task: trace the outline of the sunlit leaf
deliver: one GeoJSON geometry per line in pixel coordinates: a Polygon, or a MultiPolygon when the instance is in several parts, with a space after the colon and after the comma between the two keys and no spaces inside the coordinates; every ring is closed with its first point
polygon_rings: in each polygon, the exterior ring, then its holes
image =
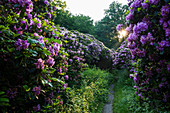
{"type": "Polygon", "coordinates": [[[51,80],[56,81],[60,83],[65,84],[63,81],[57,78],[50,78],[51,80]]]}
{"type": "Polygon", "coordinates": [[[0,98],[0,102],[9,102],[9,99],[7,98],[0,98]]]}
{"type": "Polygon", "coordinates": [[[44,54],[49,55],[51,55],[50,51],[49,51],[45,48],[43,48],[43,50],[44,54]]]}

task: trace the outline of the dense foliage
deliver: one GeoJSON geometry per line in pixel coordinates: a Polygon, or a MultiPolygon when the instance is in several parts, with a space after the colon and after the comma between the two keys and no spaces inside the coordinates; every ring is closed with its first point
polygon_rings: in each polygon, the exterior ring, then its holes
{"type": "Polygon", "coordinates": [[[170,1],[168,0],[131,0],[129,3],[129,13],[126,18],[127,22],[128,20],[129,27],[127,27],[127,31],[129,32],[129,35],[127,39],[130,51],[131,51],[132,57],[135,61],[133,64],[135,66],[134,73],[130,76],[134,78],[134,79],[136,91],[136,94],[140,97],[142,101],[146,101],[149,102],[149,105],[158,106],[165,106],[161,108],[163,109],[169,109],[170,103],[170,82],[169,84],[170,78],[170,64],[169,57],[170,35],[169,31],[170,27],[170,19],[168,15],[170,14],[170,1]]]}
{"type": "Polygon", "coordinates": [[[9,112],[13,111],[20,112],[28,112],[35,111],[33,112],[42,111],[52,111],[59,108],[63,104],[64,93],[66,86],[64,75],[66,75],[67,70],[61,72],[57,70],[59,69],[63,70],[68,67],[68,61],[67,54],[62,47],[62,42],[58,38],[63,36],[56,30],[54,24],[50,21],[54,19],[53,10],[58,10],[56,9],[65,6],[61,1],[51,2],[46,0],[36,1],[27,0],[27,1],[4,0],[0,2],[0,8],[1,13],[0,20],[0,32],[1,36],[0,55],[1,56],[0,60],[1,64],[0,63],[1,71],[0,69],[1,77],[0,75],[1,86],[1,90],[5,92],[9,100],[9,107],[1,106],[3,111],[9,112]]]}
{"type": "Polygon", "coordinates": [[[74,15],[70,13],[70,12],[66,10],[67,11],[58,11],[56,15],[55,22],[54,20],[55,24],[59,24],[59,25],[64,27],[68,29],[69,30],[76,30],[82,33],[93,34],[94,34],[95,29],[94,31],[93,19],[92,21],[91,17],[80,14],[78,15],[74,15]]]}
{"type": "MultiPolygon", "coordinates": [[[[86,35],[76,31],[69,31],[64,28],[56,26],[53,22],[56,12],[61,12],[66,4],[60,1],[37,0],[33,1],[29,0],[24,1],[22,0],[4,0],[0,2],[0,36],[0,68],[0,85],[1,89],[0,94],[0,112],[58,112],[63,110],[63,104],[68,104],[70,97],[66,96],[68,95],[67,90],[73,87],[79,88],[82,79],[81,74],[83,70],[87,67],[87,63],[93,65],[101,66],[97,63],[101,62],[99,61],[105,62],[106,59],[112,59],[112,51],[106,47],[99,41],[90,35],[86,35]]],[[[101,68],[107,68],[108,66],[106,62],[101,68]]],[[[112,64],[110,61],[110,69],[112,64]]]]}
{"type": "Polygon", "coordinates": [[[104,43],[107,47],[117,49],[120,45],[118,38],[118,33],[116,29],[116,26],[119,24],[124,24],[126,21],[126,11],[128,10],[128,6],[126,5],[122,5],[121,3],[117,2],[116,3],[115,1],[110,4],[109,9],[105,10],[105,16],[102,20],[95,23],[95,34],[96,38],[104,43]]]}
{"type": "Polygon", "coordinates": [[[114,58],[112,66],[113,66],[113,69],[119,69],[128,68],[128,69],[133,67],[131,66],[133,65],[131,65],[133,61],[131,55],[131,54],[126,41],[125,41],[123,42],[122,42],[121,46],[115,51],[113,55],[114,55],[114,58]]]}
{"type": "MultiPolygon", "coordinates": [[[[153,106],[158,108],[154,112],[165,111],[169,109],[170,103],[170,76],[169,78],[170,64],[169,57],[170,35],[169,31],[170,27],[170,19],[168,15],[170,14],[170,0],[130,0],[126,18],[128,27],[125,29],[129,34],[127,41],[123,42],[119,48],[115,51],[108,48],[101,42],[97,40],[94,36],[87,34],[79,33],[81,32],[93,34],[93,21],[87,16],[79,15],[75,16],[66,11],[62,13],[66,4],[60,0],[1,0],[0,3],[0,85],[0,112],[24,112],[28,113],[35,112],[94,112],[100,112],[107,95],[109,83],[113,80],[113,75],[95,68],[91,69],[87,69],[88,65],[92,66],[95,65],[100,68],[110,70],[114,69],[131,68],[132,74],[130,74],[134,81],[136,93],[139,97],[134,99],[132,95],[123,99],[128,102],[129,108],[128,112],[148,112],[149,108],[136,110],[136,106],[140,105],[144,107],[153,106]],[[79,31],[70,31],[63,27],[56,26],[53,21],[59,24],[79,31]]],[[[113,2],[108,10],[105,11],[106,15],[100,22],[96,23],[97,37],[109,47],[115,47],[116,40],[118,33],[116,29],[119,31],[123,29],[125,21],[127,6],[123,6],[117,2],[113,2]]],[[[123,85],[134,85],[127,77],[128,72],[122,76],[120,75],[118,82],[123,82],[123,79],[128,79],[123,85]]]]}
{"type": "Polygon", "coordinates": [[[72,103],[68,105],[65,105],[65,109],[63,109],[62,113],[64,112],[69,113],[102,113],[103,106],[104,104],[107,100],[107,96],[109,92],[109,86],[113,80],[113,75],[110,73],[106,71],[101,70],[97,68],[93,67],[93,68],[85,70],[81,75],[82,75],[82,81],[80,85],[80,88],[73,88],[72,90],[68,90],[69,101],[72,103]]]}

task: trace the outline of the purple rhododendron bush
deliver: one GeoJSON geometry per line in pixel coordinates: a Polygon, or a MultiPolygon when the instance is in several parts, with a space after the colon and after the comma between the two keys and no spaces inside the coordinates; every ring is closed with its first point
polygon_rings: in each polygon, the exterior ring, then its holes
{"type": "Polygon", "coordinates": [[[106,69],[110,70],[112,69],[112,65],[113,55],[114,51],[106,47],[102,42],[98,40],[93,36],[89,34],[85,34],[77,32],[78,31],[73,31],[73,34],[74,32],[76,38],[83,44],[83,47],[85,47],[84,51],[86,62],[87,64],[91,65],[95,65],[100,68],[102,69],[106,69]]]}
{"type": "Polygon", "coordinates": [[[132,57],[134,61],[133,66],[135,66],[133,74],[129,75],[134,79],[135,84],[137,84],[133,87],[136,88],[136,93],[139,97],[142,102],[147,101],[151,106],[164,107],[164,109],[169,109],[170,105],[170,61],[169,59],[170,47],[170,2],[169,0],[133,0],[129,1],[129,13],[126,18],[129,26],[125,29],[129,32],[129,35],[127,39],[128,43],[128,46],[132,55],[132,57]]]}
{"type": "MultiPolygon", "coordinates": [[[[112,68],[112,61],[114,58],[113,54],[114,52],[114,51],[106,47],[102,42],[98,40],[93,36],[89,34],[84,34],[77,31],[69,31],[63,27],[59,28],[61,29],[58,29],[63,36],[64,34],[64,38],[62,39],[64,42],[63,46],[66,48],[68,53],[72,56],[76,55],[76,54],[81,56],[80,60],[78,57],[78,61],[82,61],[88,64],[89,65],[95,65],[100,68],[103,69],[107,69],[111,70],[112,68]]],[[[71,62],[74,59],[76,58],[71,58],[71,62]]]]}
{"type": "Polygon", "coordinates": [[[131,69],[132,67],[132,61],[133,63],[132,57],[130,51],[129,47],[128,49],[127,41],[123,41],[120,47],[114,52],[113,57],[114,55],[113,64],[112,65],[113,69],[122,69],[126,68],[131,69]]]}
{"type": "Polygon", "coordinates": [[[51,21],[54,19],[53,10],[58,10],[57,8],[63,7],[65,5],[63,3],[58,1],[54,2],[45,0],[38,1],[24,0],[2,0],[0,3],[0,39],[0,63],[0,74],[1,72],[0,79],[1,94],[5,93],[1,98],[3,103],[1,105],[3,112],[37,112],[41,111],[45,112],[50,111],[55,111],[59,110],[62,105],[64,101],[65,95],[64,95],[67,84],[65,81],[67,78],[68,59],[68,55],[65,50],[62,46],[62,41],[58,38],[63,37],[51,21]]]}

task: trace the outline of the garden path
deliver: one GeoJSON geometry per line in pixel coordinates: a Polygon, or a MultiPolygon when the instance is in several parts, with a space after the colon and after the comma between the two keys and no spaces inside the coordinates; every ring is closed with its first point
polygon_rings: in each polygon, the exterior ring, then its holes
{"type": "Polygon", "coordinates": [[[114,86],[113,83],[110,87],[110,92],[109,90],[110,94],[109,93],[108,98],[109,102],[108,102],[104,105],[103,112],[104,113],[113,113],[112,108],[113,101],[114,97],[114,91],[113,90],[114,86]]]}

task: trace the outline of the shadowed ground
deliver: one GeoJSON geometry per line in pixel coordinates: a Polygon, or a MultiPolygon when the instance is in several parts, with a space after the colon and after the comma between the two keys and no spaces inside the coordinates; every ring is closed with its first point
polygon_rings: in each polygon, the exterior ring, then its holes
{"type": "Polygon", "coordinates": [[[109,93],[108,98],[109,102],[108,102],[104,105],[103,112],[104,113],[113,113],[112,108],[113,101],[114,95],[113,96],[114,92],[113,90],[114,86],[113,83],[110,87],[110,95],[109,93]]]}

